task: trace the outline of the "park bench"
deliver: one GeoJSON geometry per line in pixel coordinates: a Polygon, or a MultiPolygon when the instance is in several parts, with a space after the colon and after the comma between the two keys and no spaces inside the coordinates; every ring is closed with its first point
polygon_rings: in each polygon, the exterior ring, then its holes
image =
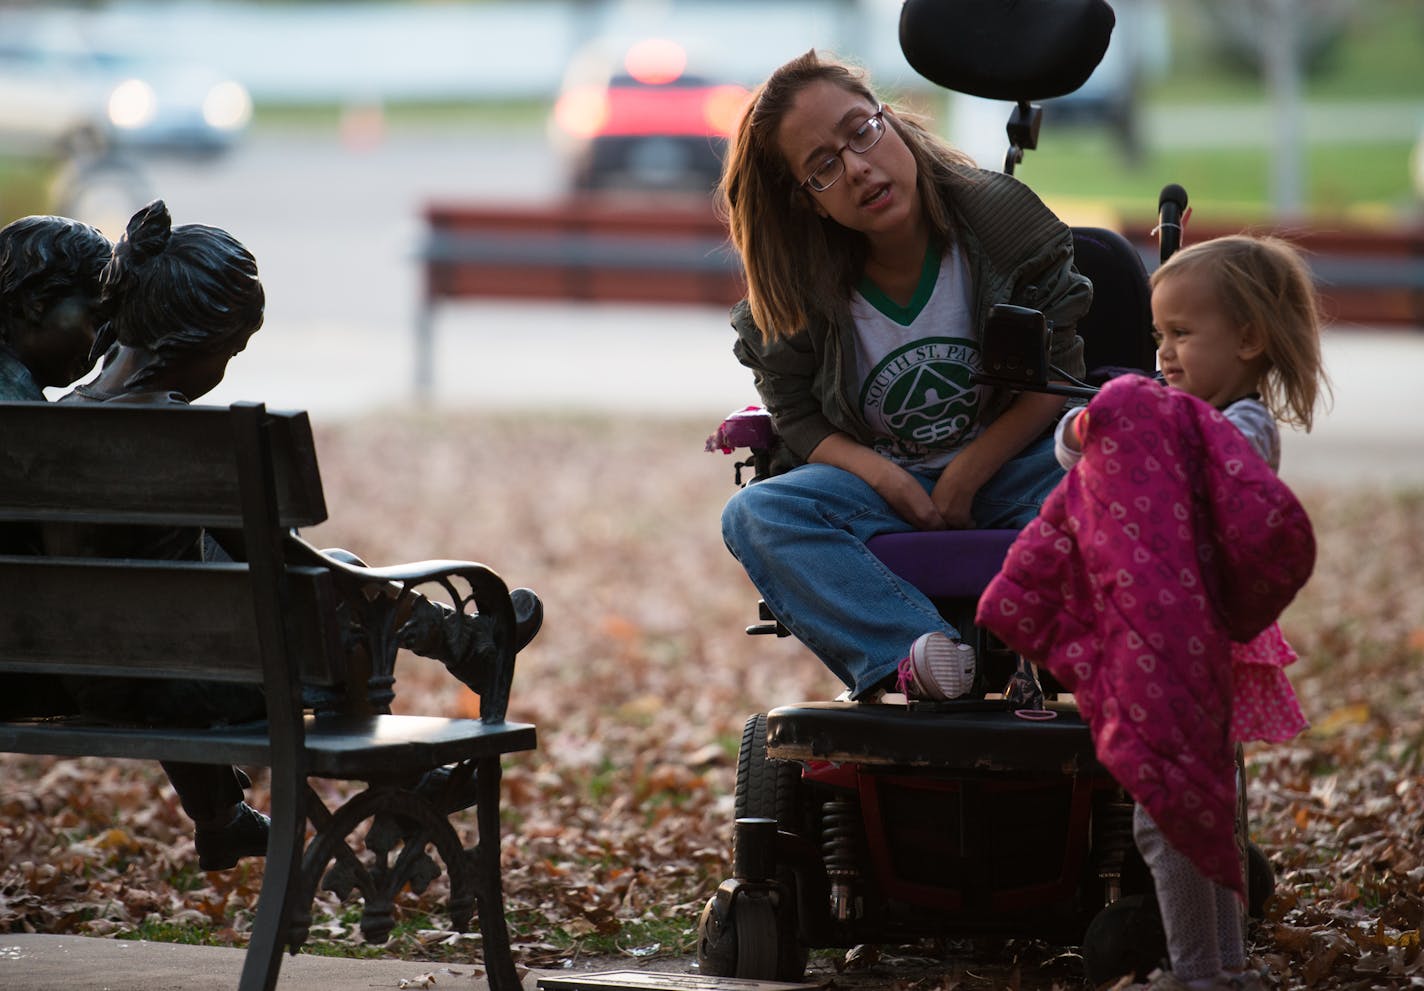
{"type": "MultiPolygon", "coordinates": [[[[1424,224],[1408,222],[1386,227],[1322,224],[1316,226],[1288,223],[1244,227],[1249,232],[1275,235],[1292,243],[1303,252],[1315,280],[1324,317],[1330,322],[1375,327],[1424,328],[1424,224]]],[[[1186,244],[1243,232],[1243,226],[1193,220],[1186,228],[1186,244]]],[[[1138,224],[1134,239],[1146,259],[1156,258],[1157,249],[1148,224],[1138,224]]]]}
{"type": "Polygon", "coordinates": [[[445,201],[429,203],[424,210],[426,230],[420,253],[424,275],[424,289],[415,329],[415,390],[426,393],[433,384],[435,316],[442,303],[477,298],[493,298],[713,305],[725,309],[746,294],[741,264],[729,242],[726,226],[711,208],[709,197],[661,198],[651,195],[630,202],[622,198],[575,197],[550,205],[497,206],[445,201]]]}
{"type": "MultiPolygon", "coordinates": [[[[424,208],[425,235],[418,254],[423,268],[423,288],[414,331],[414,392],[426,396],[434,383],[435,316],[443,304],[473,299],[531,299],[591,302],[694,304],[728,307],[746,294],[742,268],[709,197],[660,200],[652,196],[631,199],[588,196],[542,205],[502,205],[449,201],[432,202],[424,208]]],[[[1250,228],[1258,233],[1276,233],[1305,249],[1328,319],[1345,324],[1424,327],[1424,226],[1414,223],[1389,228],[1324,226],[1318,229],[1286,224],[1250,228]]],[[[1156,220],[1139,219],[1120,226],[1152,269],[1160,248],[1151,232],[1156,220]]],[[[1243,230],[1243,225],[1227,225],[1198,218],[1188,229],[1188,243],[1243,230]]]]}
{"type": "Polygon", "coordinates": [[[383,943],[393,926],[393,900],[407,883],[418,892],[441,873],[429,851],[433,847],[449,876],[451,927],[464,932],[478,911],[484,965],[493,991],[519,989],[506,929],[500,868],[499,803],[502,755],[535,748],[535,727],[505,720],[516,652],[514,607],[502,578],[484,565],[449,560],[373,569],[315,551],[294,533],[327,517],[308,414],[240,403],[228,408],[3,403],[0,411],[0,526],[69,525],[204,526],[212,533],[240,533],[243,560],[223,563],[0,555],[0,679],[36,673],[105,677],[170,677],[257,684],[264,691],[268,717],[262,722],[200,729],[103,724],[77,717],[0,721],[0,752],[267,766],[271,771],[271,829],[263,881],[240,984],[242,991],[274,988],[284,948],[295,954],[307,937],[317,887],[363,898],[362,931],[368,941],[383,943]],[[466,638],[450,668],[481,696],[479,719],[391,714],[399,627],[417,590],[471,618],[488,636],[466,638]],[[362,782],[365,786],[331,810],[313,788],[309,778],[362,782]],[[478,844],[466,850],[449,818],[474,795],[478,844]],[[415,787],[425,773],[443,768],[425,781],[446,781],[440,792],[415,787]],[[353,832],[369,819],[362,856],[353,832]]]}

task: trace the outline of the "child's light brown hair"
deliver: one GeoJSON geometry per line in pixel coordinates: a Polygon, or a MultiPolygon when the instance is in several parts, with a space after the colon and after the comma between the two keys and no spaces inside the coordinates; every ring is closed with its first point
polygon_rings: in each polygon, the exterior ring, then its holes
{"type": "Polygon", "coordinates": [[[1236,326],[1253,328],[1260,336],[1268,366],[1260,385],[1263,402],[1278,421],[1310,431],[1317,399],[1330,392],[1320,346],[1321,316],[1311,273],[1300,251],[1284,239],[1268,236],[1232,235],[1201,242],[1180,250],[1151,275],[1152,288],[1174,275],[1190,272],[1206,273],[1216,295],[1216,302],[1236,326]]]}

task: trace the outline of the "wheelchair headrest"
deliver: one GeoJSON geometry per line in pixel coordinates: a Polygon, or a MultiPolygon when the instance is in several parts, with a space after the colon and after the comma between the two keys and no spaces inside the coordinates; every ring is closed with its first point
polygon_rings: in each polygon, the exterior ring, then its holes
{"type": "Polygon", "coordinates": [[[910,66],[931,82],[962,93],[994,100],[1035,101],[1070,94],[1086,81],[1105,53],[1116,18],[1106,0],[904,0],[899,27],[900,44],[910,66]]]}

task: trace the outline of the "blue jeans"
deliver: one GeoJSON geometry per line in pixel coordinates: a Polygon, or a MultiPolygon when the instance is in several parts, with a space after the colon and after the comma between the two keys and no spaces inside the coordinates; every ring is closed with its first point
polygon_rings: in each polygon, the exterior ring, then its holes
{"type": "MultiPolygon", "coordinates": [[[[868,484],[850,472],[824,464],[807,464],[737,491],[722,514],[722,537],[774,615],[859,698],[893,673],[917,636],[936,630],[958,636],[925,595],[890,571],[865,545],[872,536],[914,530],[868,484]]],[[[971,511],[977,526],[984,528],[1021,528],[1035,517],[1043,500],[1064,475],[1054,456],[1052,436],[1036,441],[1002,467],[975,495],[971,511]]],[[[936,477],[915,475],[929,492],[936,477]]]]}

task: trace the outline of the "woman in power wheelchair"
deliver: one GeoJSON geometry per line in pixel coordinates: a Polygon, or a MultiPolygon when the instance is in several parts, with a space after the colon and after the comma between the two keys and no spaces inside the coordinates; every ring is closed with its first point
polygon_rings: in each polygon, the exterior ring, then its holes
{"type": "Polygon", "coordinates": [[[857,72],[812,51],[777,69],[757,91],[731,142],[723,185],[732,236],[747,273],[748,299],[733,311],[737,358],[750,368],[794,468],[735,494],[723,514],[723,537],[773,611],[861,700],[896,687],[916,698],[943,701],[969,693],[975,673],[975,652],[922,594],[880,564],[864,544],[878,534],[984,525],[1017,528],[1027,523],[1062,474],[1044,434],[1062,409],[1062,397],[977,385],[983,316],[994,303],[1016,303],[1043,311],[1051,322],[1051,359],[1076,377],[1084,373],[1076,322],[1089,305],[1092,287],[1072,268],[1070,232],[1026,187],[1004,174],[980,171],[901,111],[879,102],[857,72]]]}
{"type": "MultiPolygon", "coordinates": [[[[1096,760],[1087,726],[1057,686],[972,625],[976,602],[1026,518],[1003,512],[988,530],[970,528],[983,511],[962,489],[900,478],[881,502],[895,508],[869,528],[798,525],[775,544],[748,522],[747,507],[774,499],[781,470],[809,455],[820,478],[839,468],[866,489],[863,453],[842,448],[864,430],[864,419],[840,398],[840,374],[857,364],[832,332],[794,334],[799,325],[848,319],[846,309],[875,309],[902,324],[936,279],[923,242],[888,240],[917,194],[931,204],[937,187],[923,175],[972,174],[948,158],[929,166],[915,149],[921,182],[900,183],[894,159],[917,140],[903,119],[809,55],[782,68],[769,82],[795,85],[781,95],[776,162],[750,169],[745,138],[733,142],[725,182],[734,240],[747,264],[751,300],[733,311],[738,357],[752,368],[766,407],[730,416],[708,447],[749,448],[754,484],[741,488],[724,517],[724,537],[764,596],[758,633],[796,634],[848,685],[847,699],[779,707],[747,720],[739,755],[733,876],[709,900],[699,923],[699,962],[706,975],[799,980],[810,949],[948,936],[1029,936],[1081,947],[1093,982],[1150,969],[1164,953],[1150,880],[1132,843],[1132,801],[1096,760]],[[771,221],[746,207],[758,197],[791,201],[790,216],[806,237],[841,244],[850,262],[833,266],[831,253],[778,263],[754,246],[771,221]],[[910,642],[928,630],[964,643],[975,662],[963,686],[934,652],[917,668],[910,642]],[[826,275],[811,306],[786,298],[775,287],[801,264],[826,275]],[[851,538],[864,551],[851,579],[839,570],[852,553],[807,563],[796,550],[851,538]],[[876,247],[909,245],[919,279],[897,280],[876,247]],[[907,689],[898,704],[873,704],[908,650],[910,672],[888,687],[907,689]],[[877,287],[898,287],[905,306],[877,305],[877,287]],[[923,601],[932,609],[933,626],[918,614],[923,601]],[[820,599],[829,580],[839,591],[820,599]],[[924,690],[926,680],[952,690],[924,690]]],[[[1121,235],[1103,229],[1064,229],[1016,182],[1017,228],[1037,244],[1062,237],[1055,264],[1025,249],[997,297],[972,278],[961,315],[982,355],[960,387],[1000,396],[995,413],[1027,398],[1010,439],[971,430],[957,440],[966,455],[987,438],[1000,466],[1011,461],[1057,415],[1065,395],[1091,395],[1087,381],[1153,366],[1149,297],[1143,260],[1121,235]]],[[[1102,0],[1005,4],[987,0],[906,0],[900,39],[913,68],[933,81],[970,94],[1014,101],[1007,172],[1037,143],[1039,109],[1031,103],[1081,86],[1105,51],[1114,19],[1102,0]]],[[[969,254],[971,270],[994,267],[973,256],[983,231],[949,208],[958,228],[924,223],[926,242],[937,232],[969,254]]],[[[1250,866],[1250,902],[1258,911],[1272,884],[1269,863],[1245,842],[1244,799],[1238,812],[1238,839],[1250,866]]],[[[1051,469],[1017,485],[1019,499],[1036,503],[1059,478],[1051,469]]],[[[871,358],[864,395],[873,397],[884,347],[871,358]]],[[[999,189],[1014,181],[979,172],[977,182],[999,189]]],[[[745,132],[764,109],[754,101],[745,132]]]]}

